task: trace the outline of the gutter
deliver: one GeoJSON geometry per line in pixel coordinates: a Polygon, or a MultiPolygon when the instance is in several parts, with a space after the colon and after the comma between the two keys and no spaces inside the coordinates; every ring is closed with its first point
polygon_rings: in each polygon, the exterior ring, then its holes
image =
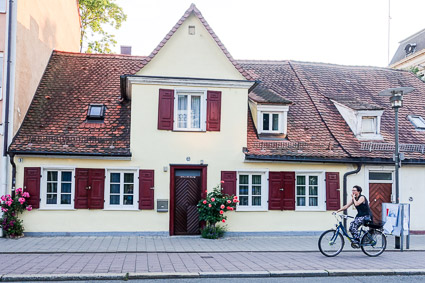
{"type": "MultiPolygon", "coordinates": [[[[361,164],[384,164],[393,165],[394,163],[393,159],[383,158],[367,158],[363,157],[357,158],[340,158],[342,159],[334,158],[317,157],[289,156],[265,155],[260,156],[256,155],[245,154],[245,162],[251,161],[263,162],[267,161],[270,162],[274,161],[289,162],[302,162],[333,163],[344,164],[348,163],[361,164]]],[[[425,159],[405,159],[402,164],[409,165],[425,165],[425,159]]]]}
{"type": "Polygon", "coordinates": [[[12,166],[12,191],[11,193],[13,199],[15,196],[16,178],[16,165],[14,161],[15,154],[13,153],[9,153],[10,158],[10,162],[12,166]]]}
{"type": "Polygon", "coordinates": [[[38,155],[43,156],[79,156],[84,157],[88,156],[109,157],[131,157],[132,155],[131,153],[123,154],[114,154],[94,153],[78,153],[60,152],[56,153],[56,152],[36,151],[18,152],[20,151],[10,151],[10,154],[25,155],[30,155],[34,156],[38,155]]]}
{"type": "MultiPolygon", "coordinates": [[[[343,205],[344,207],[347,203],[347,177],[350,175],[356,174],[360,171],[362,167],[362,163],[359,163],[355,165],[357,165],[357,169],[345,173],[343,177],[343,205]]],[[[344,225],[346,228],[347,221],[346,217],[345,219],[344,217],[344,225]]],[[[347,215],[347,210],[344,210],[344,215],[347,215]]]]}
{"type": "Polygon", "coordinates": [[[8,40],[7,51],[7,67],[6,82],[5,105],[5,109],[4,132],[3,155],[3,157],[7,157],[7,152],[9,136],[9,129],[10,95],[10,76],[11,70],[10,72],[11,60],[11,40],[12,28],[13,0],[9,0],[8,15],[8,32],[7,36],[8,40]]]}

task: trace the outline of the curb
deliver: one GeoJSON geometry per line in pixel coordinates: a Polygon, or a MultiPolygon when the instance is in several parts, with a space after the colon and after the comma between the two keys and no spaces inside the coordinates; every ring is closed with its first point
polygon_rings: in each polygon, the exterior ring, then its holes
{"type": "Polygon", "coordinates": [[[1,275],[0,280],[2,282],[42,281],[61,281],[104,280],[121,280],[144,279],[171,279],[194,278],[249,278],[282,277],[330,277],[361,276],[369,276],[414,275],[425,275],[425,269],[378,269],[374,270],[370,269],[356,269],[354,270],[298,270],[276,271],[233,272],[210,272],[188,273],[177,272],[173,273],[154,272],[138,273],[108,273],[86,274],[36,274],[14,275],[1,275]]]}

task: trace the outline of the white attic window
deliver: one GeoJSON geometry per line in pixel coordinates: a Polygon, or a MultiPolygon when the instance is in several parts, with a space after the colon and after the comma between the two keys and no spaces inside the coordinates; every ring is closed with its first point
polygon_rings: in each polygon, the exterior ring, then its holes
{"type": "Polygon", "coordinates": [[[421,131],[425,130],[425,121],[421,116],[413,115],[409,115],[408,118],[413,125],[415,126],[416,130],[421,130],[421,131]]]}
{"type": "Polygon", "coordinates": [[[380,132],[381,118],[384,110],[356,110],[349,107],[336,101],[332,100],[339,112],[346,122],[358,140],[382,140],[383,138],[380,132]]]}
{"type": "Polygon", "coordinates": [[[290,106],[284,105],[257,105],[257,117],[258,133],[260,134],[264,133],[265,134],[287,134],[287,114],[290,106]]]}

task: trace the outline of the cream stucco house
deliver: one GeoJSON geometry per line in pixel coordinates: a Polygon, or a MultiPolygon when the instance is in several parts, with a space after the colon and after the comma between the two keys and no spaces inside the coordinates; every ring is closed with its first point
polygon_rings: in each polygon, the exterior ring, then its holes
{"type": "MultiPolygon", "coordinates": [[[[391,202],[393,193],[393,168],[391,148],[376,150],[376,145],[391,145],[393,134],[393,115],[388,100],[377,96],[380,89],[410,85],[416,89],[401,111],[401,142],[405,144],[425,144],[424,129],[419,122],[425,115],[423,100],[425,85],[409,72],[381,68],[344,66],[288,61],[247,61],[234,59],[193,4],[148,57],[102,54],[84,54],[54,51],[28,112],[9,149],[15,168],[12,178],[31,195],[30,202],[35,209],[23,215],[26,233],[65,235],[110,233],[186,235],[199,233],[199,222],[195,204],[210,190],[221,182],[224,192],[237,195],[240,201],[235,211],[229,213],[228,228],[230,232],[255,232],[304,233],[320,231],[332,227],[334,220],[331,214],[348,200],[350,186],[361,185],[370,201],[374,215],[380,219],[382,202],[391,202]]],[[[423,215],[425,211],[421,204],[425,201],[423,174],[425,159],[422,152],[413,150],[407,153],[401,170],[402,190],[399,200],[412,203],[412,215],[423,215]]],[[[425,231],[425,222],[412,217],[412,230],[425,231]]]]}

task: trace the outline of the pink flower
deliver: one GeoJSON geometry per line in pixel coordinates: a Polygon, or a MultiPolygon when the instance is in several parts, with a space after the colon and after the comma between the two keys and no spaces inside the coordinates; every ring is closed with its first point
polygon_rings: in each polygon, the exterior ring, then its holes
{"type": "Polygon", "coordinates": [[[1,200],[4,201],[6,200],[5,196],[1,196],[1,200]]]}
{"type": "Polygon", "coordinates": [[[220,210],[220,214],[223,214],[225,212],[222,210],[220,210]]]}
{"type": "Polygon", "coordinates": [[[7,208],[3,208],[2,206],[1,210],[4,212],[7,212],[9,210],[7,208]]]}
{"type": "Polygon", "coordinates": [[[205,194],[206,193],[209,191],[205,190],[205,194]]]}
{"type": "Polygon", "coordinates": [[[22,197],[17,200],[22,204],[25,202],[25,198],[22,197]]]}
{"type": "Polygon", "coordinates": [[[17,193],[17,194],[22,193],[22,188],[19,188],[14,191],[17,193]]]}
{"type": "Polygon", "coordinates": [[[212,207],[212,205],[210,204],[207,206],[212,207]]]}
{"type": "Polygon", "coordinates": [[[23,195],[23,197],[28,198],[30,197],[30,194],[28,192],[24,192],[23,195]]]}
{"type": "Polygon", "coordinates": [[[206,204],[208,202],[205,200],[204,199],[203,204],[206,204]]]}
{"type": "Polygon", "coordinates": [[[224,219],[222,219],[223,224],[225,222],[227,221],[224,219]]]}
{"type": "Polygon", "coordinates": [[[231,203],[231,200],[227,200],[227,203],[231,203]]]}
{"type": "Polygon", "coordinates": [[[220,208],[223,209],[225,208],[225,205],[221,205],[220,208]]]}
{"type": "Polygon", "coordinates": [[[237,199],[233,199],[233,202],[236,203],[239,201],[237,199]]]}
{"type": "Polygon", "coordinates": [[[215,198],[211,198],[211,201],[214,202],[215,200],[215,198]]]}
{"type": "Polygon", "coordinates": [[[32,206],[30,205],[26,207],[27,211],[31,211],[32,210],[32,206]]]}
{"type": "Polygon", "coordinates": [[[11,206],[12,205],[12,201],[8,201],[7,200],[6,205],[11,206]]]}
{"type": "Polygon", "coordinates": [[[239,197],[235,196],[232,198],[236,199],[239,197]]]}
{"type": "Polygon", "coordinates": [[[233,210],[233,207],[229,207],[228,205],[227,209],[229,210],[233,210]]]}
{"type": "Polygon", "coordinates": [[[221,183],[224,184],[225,183],[224,180],[221,180],[221,183]]]}

